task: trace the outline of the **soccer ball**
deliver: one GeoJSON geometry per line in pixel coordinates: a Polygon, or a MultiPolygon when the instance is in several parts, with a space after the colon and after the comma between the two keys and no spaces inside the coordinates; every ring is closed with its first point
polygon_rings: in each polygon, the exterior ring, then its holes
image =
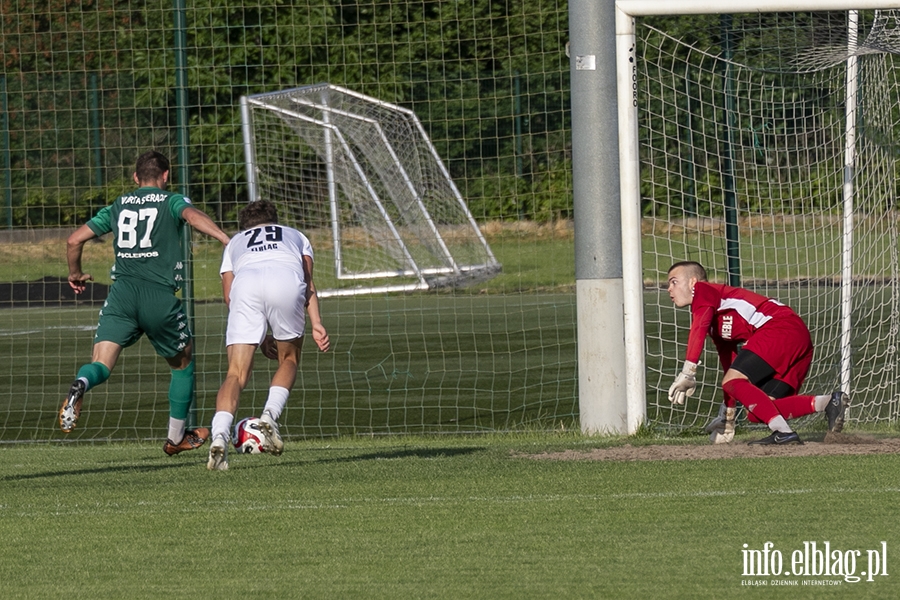
{"type": "Polygon", "coordinates": [[[243,419],[236,424],[233,437],[234,445],[238,452],[244,454],[258,454],[264,452],[263,444],[264,438],[259,426],[260,418],[252,417],[248,417],[243,419]]]}

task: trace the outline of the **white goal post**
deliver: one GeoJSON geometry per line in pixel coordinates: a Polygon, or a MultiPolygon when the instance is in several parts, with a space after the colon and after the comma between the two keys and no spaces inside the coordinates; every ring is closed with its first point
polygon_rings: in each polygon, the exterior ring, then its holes
{"type": "Polygon", "coordinates": [[[276,202],[286,223],[306,232],[312,239],[318,264],[333,263],[333,277],[318,278],[321,297],[422,290],[463,285],[489,278],[500,271],[500,266],[418,118],[411,110],[331,84],[325,83],[241,97],[241,107],[246,169],[250,201],[263,198],[276,202]]]}
{"type": "MultiPolygon", "coordinates": [[[[648,382],[647,357],[651,353],[645,310],[647,289],[660,285],[659,274],[664,274],[667,260],[713,256],[704,248],[684,241],[691,235],[703,239],[702,226],[717,226],[712,218],[678,216],[680,228],[696,227],[682,238],[650,239],[655,228],[667,225],[671,228],[674,220],[669,213],[649,221],[646,217],[647,190],[656,183],[642,178],[642,166],[647,166],[647,154],[653,151],[639,135],[640,128],[645,126],[640,111],[641,91],[636,20],[645,17],[721,14],[725,7],[730,15],[765,13],[810,13],[824,11],[847,12],[846,42],[839,59],[829,58],[835,67],[845,69],[845,95],[836,102],[844,108],[843,155],[843,172],[830,177],[838,185],[826,192],[839,197],[837,207],[817,213],[809,218],[828,221],[838,233],[835,243],[828,245],[830,271],[801,268],[772,275],[768,284],[769,270],[759,281],[759,286],[774,285],[771,281],[788,281],[793,291],[811,281],[822,282],[839,289],[840,315],[829,320],[825,328],[839,328],[838,338],[833,344],[837,356],[828,367],[833,373],[834,384],[848,391],[857,387],[851,375],[853,364],[890,363],[882,378],[893,380],[884,384],[894,386],[896,361],[896,303],[896,249],[886,249],[891,257],[885,259],[853,255],[867,242],[859,242],[853,236],[858,233],[869,235],[869,229],[889,228],[883,240],[872,244],[889,246],[896,241],[896,215],[891,194],[896,191],[895,161],[891,155],[871,166],[874,175],[865,174],[867,189],[874,189],[872,203],[891,204],[873,209],[871,203],[858,205],[856,182],[859,157],[856,150],[865,142],[857,138],[857,115],[865,110],[856,103],[863,93],[858,90],[857,59],[859,55],[900,51],[895,16],[890,31],[873,31],[872,35],[882,34],[881,46],[860,47],[857,38],[857,11],[888,11],[900,8],[900,0],[730,0],[726,3],[698,0],[617,0],[615,13],[620,186],[625,330],[627,433],[633,433],[648,420],[647,408],[654,393],[658,399],[674,374],[675,356],[667,357],[655,381],[648,382]],[[856,287],[876,283],[889,289],[884,311],[858,318],[854,317],[856,287]],[[870,343],[873,353],[884,345],[886,354],[876,358],[865,355],[869,348],[855,348],[863,334],[853,331],[854,321],[869,323],[857,326],[877,328],[879,319],[891,321],[883,325],[888,340],[870,343]],[[696,251],[694,256],[660,257],[658,264],[647,266],[642,263],[648,241],[652,244],[696,251]],[[867,267],[865,272],[855,266],[860,263],[867,267]],[[869,176],[882,178],[871,184],[869,176]]],[[[853,411],[852,419],[873,422],[886,418],[897,419],[897,389],[875,390],[880,384],[875,382],[870,393],[880,397],[876,400],[864,399],[853,411]]],[[[740,131],[754,144],[761,167],[748,163],[746,169],[761,177],[760,190],[770,185],[778,157],[765,155],[769,151],[757,138],[771,124],[761,121],[740,131]]],[[[665,424],[678,430],[704,424],[706,415],[701,412],[687,417],[669,417],[665,424]]],[[[865,115],[871,121],[896,119],[896,104],[884,107],[885,116],[865,115]]],[[[764,217],[762,212],[749,211],[745,216],[748,222],[764,217]]],[[[790,218],[778,211],[764,215],[773,220],[790,218]]],[[[809,141],[808,152],[813,156],[816,152],[817,138],[809,141]]],[[[688,128],[681,132],[679,124],[669,124],[680,135],[690,135],[688,128]]],[[[717,392],[707,390],[710,404],[716,404],[717,392]]],[[[731,274],[731,262],[718,273],[731,274]]],[[[717,256],[731,260],[731,249],[717,256]]],[[[896,103],[896,88],[892,88],[891,102],[896,103]]],[[[707,369],[718,371],[715,360],[707,369]]],[[[729,123],[724,126],[733,132],[736,128],[729,123]]],[[[760,260],[766,260],[767,253],[760,252],[760,260]]],[[[827,305],[821,312],[833,311],[827,305]]],[[[694,164],[684,160],[690,169],[694,164]]],[[[817,70],[816,65],[805,70],[817,70]]]]}

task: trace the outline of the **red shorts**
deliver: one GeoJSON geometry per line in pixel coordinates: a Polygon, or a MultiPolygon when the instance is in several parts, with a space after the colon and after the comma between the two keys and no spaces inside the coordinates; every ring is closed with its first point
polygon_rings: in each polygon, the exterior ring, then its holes
{"type": "Polygon", "coordinates": [[[795,314],[782,318],[773,319],[758,330],[746,341],[742,348],[752,352],[764,360],[775,370],[775,378],[789,385],[798,393],[809,371],[813,356],[813,347],[809,331],[802,319],[795,314]]]}

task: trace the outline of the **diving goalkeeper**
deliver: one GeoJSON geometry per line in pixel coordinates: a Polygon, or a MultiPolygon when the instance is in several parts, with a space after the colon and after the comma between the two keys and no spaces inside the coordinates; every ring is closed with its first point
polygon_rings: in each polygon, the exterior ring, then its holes
{"type": "Polygon", "coordinates": [[[829,432],[841,432],[849,396],[840,390],[828,395],[798,395],[812,362],[813,348],[809,331],[802,319],[788,306],[743,288],[708,282],[705,269],[698,262],[684,261],[673,264],[668,271],[668,293],[676,307],[690,306],[692,319],[684,365],[668,392],[670,402],[681,404],[695,392],[697,367],[707,334],[714,341],[723,372],[724,411],[709,437],[713,443],[728,443],[733,440],[736,401],[744,405],[750,421],[767,424],[772,434],[748,443],[763,445],[803,444],[800,437],[788,424],[788,420],[817,412],[825,412],[829,432]]]}

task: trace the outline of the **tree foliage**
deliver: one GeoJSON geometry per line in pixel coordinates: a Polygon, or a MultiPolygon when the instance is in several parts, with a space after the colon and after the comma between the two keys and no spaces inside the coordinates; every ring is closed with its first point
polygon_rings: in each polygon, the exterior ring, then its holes
{"type": "MultiPolygon", "coordinates": [[[[410,108],[419,116],[477,219],[548,219],[572,216],[568,60],[564,53],[568,27],[567,5],[559,0],[184,0],[185,71],[188,125],[189,181],[182,182],[194,200],[226,220],[247,197],[239,104],[240,96],[327,82],[410,108]]],[[[81,218],[86,198],[106,198],[98,189],[129,178],[134,157],[149,146],[178,157],[178,61],[174,29],[176,9],[170,0],[38,0],[0,0],[0,73],[7,128],[11,204],[25,209],[11,212],[17,224],[68,223],[81,218]]],[[[840,12],[646,18],[641,23],[685,42],[669,57],[658,56],[665,44],[643,44],[646,85],[641,89],[649,121],[640,125],[646,148],[659,151],[659,167],[644,180],[644,198],[671,193],[690,178],[682,203],[688,212],[710,208],[705,198],[722,187],[723,58],[761,70],[760,81],[780,79],[787,89],[800,79],[771,66],[789,63],[802,49],[846,45],[846,17],[840,12]],[[688,137],[692,138],[695,167],[688,178],[678,162],[688,137]],[[678,78],[651,72],[658,59],[684,64],[678,78]],[[682,121],[694,113],[698,116],[689,135],[682,121]],[[699,60],[718,66],[694,68],[699,60]]],[[[840,108],[830,88],[796,85],[799,95],[766,116],[747,108],[748,122],[737,123],[736,140],[766,160],[784,163],[783,174],[805,166],[806,156],[781,151],[811,115],[840,108]]],[[[776,201],[788,188],[773,186],[753,192],[765,202],[776,201]]],[[[736,102],[748,103],[753,93],[739,93],[736,102]]],[[[652,201],[645,202],[645,212],[658,213],[652,201]]]]}
{"type": "MultiPolygon", "coordinates": [[[[326,81],[415,109],[479,218],[549,218],[572,213],[568,173],[568,61],[564,53],[568,15],[562,0],[353,1],[349,0],[186,0],[184,9],[190,160],[190,195],[225,219],[246,198],[239,104],[240,96],[326,81]]],[[[43,0],[33,4],[22,0],[4,0],[0,24],[0,53],[8,107],[14,203],[38,196],[47,208],[44,221],[81,218],[79,211],[57,212],[53,204],[76,206],[79,197],[103,197],[93,189],[128,176],[135,156],[149,146],[176,156],[176,57],[173,4],[168,0],[137,3],[123,0],[43,0]]],[[[33,209],[28,224],[40,221],[33,209]]]]}

